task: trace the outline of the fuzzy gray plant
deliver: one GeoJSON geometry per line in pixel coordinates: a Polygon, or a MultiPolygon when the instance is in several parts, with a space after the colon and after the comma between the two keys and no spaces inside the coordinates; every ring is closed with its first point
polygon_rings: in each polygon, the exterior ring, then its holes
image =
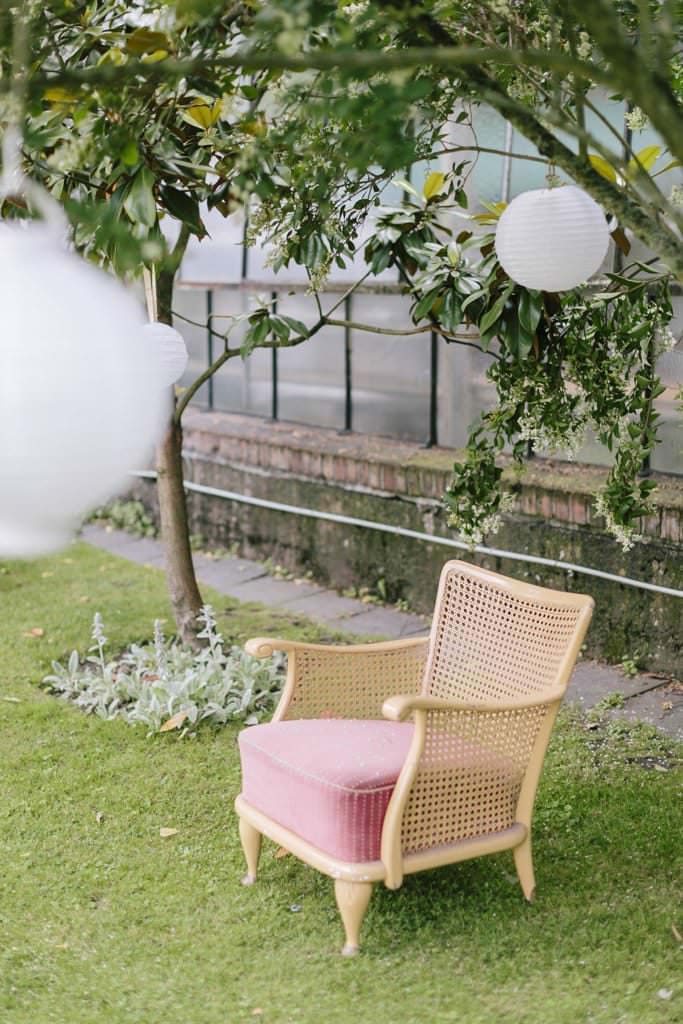
{"type": "Polygon", "coordinates": [[[107,659],[104,623],[98,611],[93,619],[91,655],[83,658],[74,650],[66,665],[53,661],[53,672],[42,680],[53,692],[84,710],[105,719],[122,718],[131,725],[143,724],[150,734],[178,729],[182,735],[192,734],[200,723],[219,725],[236,720],[248,725],[255,724],[274,707],[282,688],[284,676],[284,658],[280,655],[268,660],[255,659],[236,646],[225,649],[212,607],[204,604],[198,616],[202,628],[198,635],[206,644],[196,652],[175,641],[169,643],[164,636],[160,619],[155,621],[152,643],[134,644],[119,656],[107,659]]]}

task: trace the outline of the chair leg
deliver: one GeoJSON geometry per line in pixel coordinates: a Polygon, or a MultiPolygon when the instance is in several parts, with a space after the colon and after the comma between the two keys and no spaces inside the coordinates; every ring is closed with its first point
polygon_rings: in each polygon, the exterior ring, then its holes
{"type": "Polygon", "coordinates": [[[239,833],[247,865],[247,873],[242,879],[242,885],[252,885],[256,880],[257,871],[261,848],[262,835],[258,830],[243,818],[239,818],[239,833]]]}
{"type": "Polygon", "coordinates": [[[535,882],[532,857],[531,836],[529,834],[522,844],[514,848],[514,860],[517,873],[525,898],[529,903],[533,902],[535,894],[535,882]]]}
{"type": "Polygon", "coordinates": [[[354,882],[338,879],[335,882],[335,896],[345,929],[346,942],[342,950],[342,955],[353,956],[359,951],[359,937],[362,921],[372,893],[372,882],[354,882]]]}

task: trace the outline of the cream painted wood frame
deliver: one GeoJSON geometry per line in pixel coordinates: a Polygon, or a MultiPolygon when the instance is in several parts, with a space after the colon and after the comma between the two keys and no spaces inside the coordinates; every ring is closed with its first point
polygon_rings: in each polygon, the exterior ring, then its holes
{"type": "MultiPolygon", "coordinates": [[[[524,897],[531,902],[535,892],[531,845],[531,819],[537,786],[551,732],[594,608],[593,598],[530,585],[460,561],[449,561],[442,570],[430,637],[360,645],[323,645],[264,638],[249,639],[245,650],[260,659],[282,650],[288,654],[287,678],[273,721],[320,717],[379,718],[379,707],[384,718],[396,722],[412,718],[414,725],[412,742],[389,803],[382,827],[380,860],[353,864],[335,859],[237,797],[235,805],[247,867],[244,885],[255,882],[262,834],[335,881],[335,894],[347,937],[342,952],[351,956],[358,950],[361,923],[375,882],[383,882],[390,890],[400,887],[406,874],[511,849],[524,897]],[[472,837],[405,853],[406,811],[419,773],[430,738],[431,720],[456,722],[488,714],[494,730],[498,721],[532,715],[534,721],[513,821],[506,827],[472,837]],[[448,602],[455,586],[466,594],[484,595],[484,613],[471,619],[482,635],[477,641],[484,652],[488,643],[497,649],[500,683],[484,682],[485,698],[450,699],[430,694],[438,674],[440,652],[448,642],[448,630],[456,627],[448,618],[448,602]],[[541,611],[551,623],[564,615],[563,635],[554,638],[548,671],[534,693],[509,693],[505,683],[505,645],[513,619],[518,630],[525,628],[525,609],[531,624],[541,611]],[[395,696],[397,681],[405,691],[395,696]]],[[[539,653],[542,661],[544,639],[535,649],[536,661],[528,667],[539,676],[539,653]]],[[[470,627],[460,621],[458,638],[470,627]]],[[[457,768],[453,771],[453,786],[458,785],[457,768]]],[[[546,621],[543,636],[550,636],[546,621]]]]}

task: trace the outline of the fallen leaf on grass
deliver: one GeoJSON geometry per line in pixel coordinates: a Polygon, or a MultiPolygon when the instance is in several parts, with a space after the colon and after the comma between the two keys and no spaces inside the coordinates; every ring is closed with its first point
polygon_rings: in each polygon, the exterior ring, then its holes
{"type": "Polygon", "coordinates": [[[6,702],[13,703],[20,703],[22,699],[12,696],[3,696],[1,699],[6,702]]]}
{"type": "Polygon", "coordinates": [[[673,991],[668,989],[663,988],[658,990],[657,994],[660,999],[667,1000],[671,999],[673,991]]]}
{"type": "Polygon", "coordinates": [[[42,628],[36,627],[28,631],[24,632],[23,636],[30,637],[43,637],[46,631],[42,628]]]}
{"type": "Polygon", "coordinates": [[[252,1010],[252,1016],[258,1016],[262,1014],[263,1012],[262,1008],[258,1007],[257,1007],[252,1010]]]}
{"type": "Polygon", "coordinates": [[[178,712],[166,721],[161,727],[159,731],[164,732],[170,731],[181,726],[183,722],[187,719],[189,712],[185,710],[178,712]]]}
{"type": "Polygon", "coordinates": [[[674,923],[673,925],[672,923],[671,928],[674,937],[679,943],[683,943],[683,936],[674,923]]]}
{"type": "Polygon", "coordinates": [[[102,823],[104,819],[104,813],[100,811],[97,811],[95,815],[95,819],[98,824],[102,823]]]}
{"type": "Polygon", "coordinates": [[[161,827],[159,831],[160,837],[165,838],[171,837],[177,835],[179,831],[178,829],[165,827],[161,827]]]}
{"type": "Polygon", "coordinates": [[[49,571],[43,571],[41,574],[41,578],[48,578],[53,576],[55,572],[49,571]]]}
{"type": "Polygon", "coordinates": [[[283,847],[279,847],[276,851],[274,855],[275,859],[280,859],[288,855],[289,855],[289,851],[283,847]]]}

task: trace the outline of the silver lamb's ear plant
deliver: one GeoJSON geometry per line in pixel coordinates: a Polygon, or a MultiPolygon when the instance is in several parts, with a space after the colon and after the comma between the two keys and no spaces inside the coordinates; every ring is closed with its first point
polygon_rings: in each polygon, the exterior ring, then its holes
{"type": "Polygon", "coordinates": [[[166,643],[162,627],[162,621],[159,619],[154,619],[154,646],[156,665],[158,674],[161,679],[165,679],[167,674],[167,657],[165,643],[166,643]]]}
{"type": "Polygon", "coordinates": [[[104,633],[104,626],[102,617],[100,613],[96,612],[93,619],[91,637],[94,643],[89,650],[98,651],[99,664],[104,675],[106,668],[104,656],[104,648],[108,641],[104,633]]]}
{"type": "Polygon", "coordinates": [[[146,644],[133,644],[117,657],[105,663],[104,648],[107,642],[101,616],[97,614],[92,626],[93,650],[98,653],[82,663],[76,651],[72,653],[67,667],[54,661],[54,672],[43,680],[51,689],[86,712],[107,719],[121,717],[130,724],[144,724],[149,734],[179,729],[181,736],[191,733],[201,721],[221,725],[232,720],[254,725],[276,705],[283,684],[284,667],[281,655],[267,661],[252,658],[237,646],[225,652],[212,607],[207,605],[201,609],[200,620],[204,628],[199,635],[208,642],[198,653],[176,642],[169,643],[164,636],[160,620],[155,620],[153,642],[146,644]]]}

